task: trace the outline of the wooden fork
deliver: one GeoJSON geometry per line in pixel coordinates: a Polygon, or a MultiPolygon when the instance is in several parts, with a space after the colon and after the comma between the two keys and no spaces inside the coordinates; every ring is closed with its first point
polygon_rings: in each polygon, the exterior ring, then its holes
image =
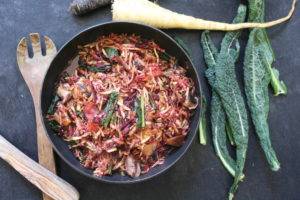
{"type": "MultiPolygon", "coordinates": [[[[25,37],[22,38],[18,45],[17,50],[17,60],[20,71],[32,95],[35,109],[35,113],[37,133],[38,154],[39,162],[40,164],[52,172],[56,173],[55,163],[53,154],[53,150],[49,141],[47,137],[44,129],[42,123],[42,118],[40,106],[40,93],[42,89],[42,85],[43,79],[49,67],[50,63],[57,52],[55,45],[52,40],[48,36],[44,36],[46,55],[42,56],[40,36],[38,33],[30,33],[29,35],[31,42],[33,52],[33,56],[31,59],[28,54],[28,50],[27,41],[25,37]]],[[[50,197],[43,193],[43,200],[50,200],[50,197]]]]}

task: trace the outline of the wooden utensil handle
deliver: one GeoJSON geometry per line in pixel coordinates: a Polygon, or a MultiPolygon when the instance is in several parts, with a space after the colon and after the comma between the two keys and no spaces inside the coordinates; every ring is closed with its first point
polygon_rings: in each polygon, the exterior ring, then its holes
{"type": "MultiPolygon", "coordinates": [[[[39,94],[40,93],[36,92],[32,95],[35,107],[35,113],[36,123],[37,135],[38,155],[38,157],[39,163],[47,169],[56,174],[56,167],[54,157],[53,149],[48,138],[47,138],[45,130],[42,123],[42,117],[40,111],[40,104],[39,100],[40,100],[39,94]]],[[[52,200],[51,198],[44,193],[43,194],[43,200],[52,200]]]]}
{"type": "Polygon", "coordinates": [[[79,194],[77,190],[72,186],[68,183],[31,159],[15,147],[4,138],[0,134],[0,157],[6,161],[29,181],[55,200],[79,200],[79,194]]]}
{"type": "Polygon", "coordinates": [[[56,169],[54,157],[53,149],[51,144],[47,136],[44,128],[42,122],[42,117],[40,113],[40,109],[38,105],[36,106],[35,107],[36,127],[37,131],[37,135],[38,153],[39,163],[43,166],[49,170],[54,173],[56,173],[56,169]]]}

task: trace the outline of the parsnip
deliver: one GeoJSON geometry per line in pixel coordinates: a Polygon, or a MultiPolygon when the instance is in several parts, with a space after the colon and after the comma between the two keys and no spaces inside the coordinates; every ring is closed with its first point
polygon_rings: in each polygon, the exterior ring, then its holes
{"type": "Polygon", "coordinates": [[[163,28],[167,29],[172,28],[195,29],[200,30],[209,30],[230,31],[248,28],[266,28],[277,25],[286,21],[290,19],[294,11],[296,2],[298,0],[293,0],[292,7],[288,15],[280,19],[264,23],[248,23],[230,24],[221,22],[211,21],[205,20],[182,14],[177,13],[167,9],[163,8],[158,5],[147,0],[114,0],[112,7],[113,20],[130,21],[143,23],[159,28],[163,28]]]}

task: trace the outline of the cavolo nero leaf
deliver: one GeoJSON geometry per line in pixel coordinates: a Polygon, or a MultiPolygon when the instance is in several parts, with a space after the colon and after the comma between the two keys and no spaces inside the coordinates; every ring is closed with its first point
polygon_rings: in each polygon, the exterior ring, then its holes
{"type": "MultiPolygon", "coordinates": [[[[227,148],[227,143],[225,123],[226,118],[224,110],[223,110],[221,101],[219,96],[213,92],[211,103],[211,114],[212,128],[213,142],[216,153],[224,166],[230,174],[234,177],[236,176],[236,162],[230,155],[227,148]]],[[[244,177],[243,173],[240,178],[241,179],[245,178],[244,177]]]]}
{"type": "MultiPolygon", "coordinates": [[[[226,170],[233,176],[235,176],[236,163],[230,155],[226,145],[227,141],[225,130],[225,115],[220,98],[214,90],[212,85],[212,90],[211,111],[211,115],[210,117],[212,129],[212,136],[214,148],[216,153],[226,170]]],[[[204,31],[201,38],[202,46],[204,54],[204,58],[207,66],[210,71],[206,71],[208,72],[214,73],[214,69],[216,66],[218,51],[214,45],[208,33],[208,31],[204,31]]],[[[215,81],[212,73],[209,77],[209,83],[214,83],[215,81]]]]}
{"type": "Polygon", "coordinates": [[[145,123],[145,108],[144,99],[144,95],[142,94],[137,100],[136,108],[137,120],[137,127],[140,128],[144,128],[146,124],[145,123]]]}
{"type": "Polygon", "coordinates": [[[119,56],[119,53],[117,49],[112,47],[105,47],[104,50],[106,54],[106,56],[110,59],[111,59],[116,56],[119,56]]]}
{"type": "Polygon", "coordinates": [[[117,103],[119,94],[117,93],[119,92],[112,92],[109,97],[108,101],[104,110],[105,114],[105,116],[102,120],[101,123],[104,127],[108,127],[109,124],[112,118],[113,114],[115,110],[115,107],[117,103]]]}
{"type": "MultiPolygon", "coordinates": [[[[216,64],[214,69],[208,69],[206,75],[212,88],[214,89],[221,99],[222,105],[231,128],[232,128],[233,137],[236,144],[236,167],[234,181],[230,189],[229,194],[229,199],[232,199],[237,189],[239,183],[243,176],[243,171],[245,163],[247,149],[248,143],[248,123],[247,114],[244,101],[242,97],[240,89],[236,78],[235,69],[235,64],[237,60],[239,53],[240,47],[238,42],[238,38],[240,34],[240,31],[235,31],[233,32],[228,32],[224,37],[221,44],[221,48],[220,52],[217,57],[216,64]]],[[[233,22],[234,23],[244,22],[246,15],[246,7],[242,5],[238,8],[238,13],[233,22]]]]}
{"type": "Polygon", "coordinates": [[[57,104],[60,99],[61,98],[57,95],[55,95],[51,102],[51,103],[47,111],[47,114],[51,114],[50,115],[54,114],[55,110],[55,108],[57,104]]]}
{"type": "MultiPolygon", "coordinates": [[[[275,55],[273,50],[269,39],[267,33],[265,29],[258,29],[257,30],[262,33],[258,33],[259,37],[255,38],[261,43],[259,45],[261,49],[265,49],[264,50],[261,55],[263,60],[264,60],[264,64],[267,68],[270,74],[271,78],[271,83],[270,81],[275,96],[283,95],[287,95],[287,87],[284,82],[285,81],[280,80],[279,73],[279,72],[276,68],[272,67],[273,64],[275,60],[275,55]]],[[[265,20],[265,0],[248,0],[249,6],[249,14],[248,21],[251,22],[264,22],[265,20]]],[[[251,30],[253,31],[256,30],[256,29],[251,30]]]]}
{"type": "Polygon", "coordinates": [[[53,120],[52,120],[48,122],[50,127],[54,132],[58,133],[61,128],[61,127],[57,121],[53,120]]]}
{"type": "MultiPolygon", "coordinates": [[[[271,84],[276,95],[283,94],[287,92],[285,84],[279,80],[279,74],[277,70],[271,66],[275,59],[274,53],[271,46],[265,29],[253,29],[250,33],[245,53],[244,68],[244,77],[245,91],[248,105],[250,109],[252,120],[262,148],[270,167],[274,172],[280,169],[280,165],[275,152],[271,144],[268,122],[269,104],[268,86],[271,84]]],[[[264,0],[248,0],[250,8],[249,21],[262,22],[264,21],[264,14],[265,4],[264,0]]]]}
{"type": "Polygon", "coordinates": [[[80,59],[79,58],[78,63],[79,67],[82,69],[83,69],[93,72],[104,72],[108,71],[111,67],[111,65],[109,64],[104,64],[100,66],[93,66],[89,65],[84,61],[80,59]]]}
{"type": "Polygon", "coordinates": [[[111,65],[105,65],[101,67],[91,66],[86,66],[81,68],[83,68],[89,70],[87,71],[96,72],[104,72],[111,68],[111,65]]]}
{"type": "Polygon", "coordinates": [[[160,59],[167,61],[169,61],[171,58],[171,56],[167,53],[164,51],[159,51],[158,56],[159,54],[160,59]]]}
{"type": "Polygon", "coordinates": [[[267,159],[270,165],[273,170],[278,170],[280,165],[275,153],[271,145],[269,134],[269,129],[267,120],[268,116],[269,108],[269,103],[268,86],[270,82],[270,75],[263,62],[262,56],[260,55],[262,50],[260,50],[259,43],[255,42],[255,35],[260,33],[258,29],[252,31],[249,38],[245,53],[244,70],[244,75],[245,91],[253,122],[255,126],[256,132],[259,138],[267,159]]]}

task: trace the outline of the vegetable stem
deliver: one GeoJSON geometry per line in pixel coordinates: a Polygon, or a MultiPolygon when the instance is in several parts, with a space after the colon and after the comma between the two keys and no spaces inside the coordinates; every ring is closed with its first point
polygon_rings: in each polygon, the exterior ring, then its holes
{"type": "Polygon", "coordinates": [[[200,144],[205,145],[207,144],[207,125],[206,116],[207,104],[206,97],[203,95],[201,95],[201,109],[200,114],[199,131],[199,140],[200,144]]]}
{"type": "Polygon", "coordinates": [[[268,64],[269,68],[268,68],[271,75],[271,85],[274,91],[274,95],[277,96],[282,95],[280,94],[284,95],[287,95],[287,87],[284,82],[279,79],[279,71],[277,69],[273,68],[272,69],[270,64],[268,64]]]}

